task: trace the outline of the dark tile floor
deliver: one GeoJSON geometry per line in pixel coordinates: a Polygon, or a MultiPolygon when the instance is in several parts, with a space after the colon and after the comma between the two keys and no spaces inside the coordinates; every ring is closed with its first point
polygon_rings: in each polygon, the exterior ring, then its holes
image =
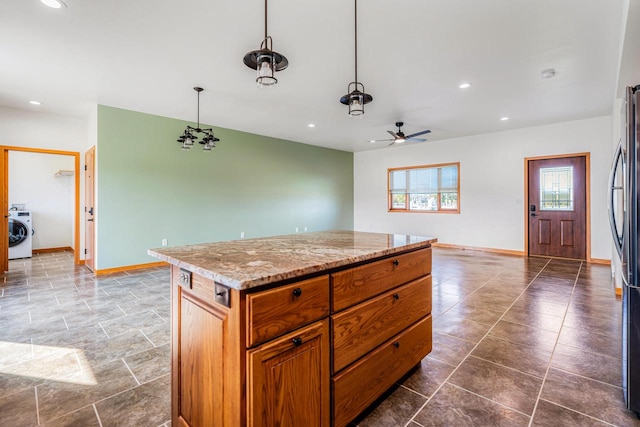
{"type": "MultiPolygon", "coordinates": [[[[608,266],[591,265],[574,261],[514,257],[468,251],[435,249],[433,275],[433,352],[421,362],[421,367],[399,385],[384,401],[359,422],[360,426],[640,426],[640,420],[624,409],[621,387],[620,302],[615,299],[608,266]]],[[[169,269],[157,268],[96,278],[84,267],[73,267],[70,253],[42,254],[28,260],[13,260],[0,286],[0,426],[169,426],[169,269]]]]}

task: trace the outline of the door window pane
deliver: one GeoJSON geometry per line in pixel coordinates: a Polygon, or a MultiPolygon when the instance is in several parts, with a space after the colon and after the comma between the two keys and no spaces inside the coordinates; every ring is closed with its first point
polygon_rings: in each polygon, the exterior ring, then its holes
{"type": "Polygon", "coordinates": [[[574,209],[573,178],[573,166],[566,167],[540,168],[540,210],[549,210],[570,211],[574,209]]]}

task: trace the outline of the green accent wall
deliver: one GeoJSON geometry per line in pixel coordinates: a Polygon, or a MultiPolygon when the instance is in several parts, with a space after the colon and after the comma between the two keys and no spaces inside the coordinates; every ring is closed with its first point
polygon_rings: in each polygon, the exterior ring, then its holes
{"type": "Polygon", "coordinates": [[[182,150],[176,140],[189,122],[104,106],[98,106],[97,182],[97,270],[154,262],[158,260],[147,255],[147,249],[161,247],[162,239],[167,238],[170,246],[239,239],[242,231],[246,238],[295,233],[295,229],[313,231],[337,229],[353,230],[353,153],[319,147],[221,128],[213,126],[215,133],[221,140],[212,152],[203,152],[200,144],[187,151],[182,150]]]}

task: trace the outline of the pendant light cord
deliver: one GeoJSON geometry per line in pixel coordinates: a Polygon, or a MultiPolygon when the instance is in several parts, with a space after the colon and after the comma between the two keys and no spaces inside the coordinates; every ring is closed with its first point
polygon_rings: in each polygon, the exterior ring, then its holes
{"type": "Polygon", "coordinates": [[[357,0],[354,0],[354,31],[355,35],[354,39],[355,41],[355,81],[356,85],[358,83],[357,72],[358,67],[357,66],[358,57],[357,44],[357,0]]]}
{"type": "Polygon", "coordinates": [[[264,40],[266,41],[268,36],[267,27],[267,0],[265,0],[265,35],[264,40]]]}
{"type": "Polygon", "coordinates": [[[198,100],[197,107],[197,127],[198,131],[200,129],[199,122],[199,103],[200,91],[197,91],[198,100]]]}

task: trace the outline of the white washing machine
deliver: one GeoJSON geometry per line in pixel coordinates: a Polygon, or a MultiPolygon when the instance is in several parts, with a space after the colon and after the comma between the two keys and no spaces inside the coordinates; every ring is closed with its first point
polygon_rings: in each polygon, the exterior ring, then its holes
{"type": "Polygon", "coordinates": [[[8,221],[9,229],[9,239],[8,258],[10,259],[25,258],[32,257],[32,236],[33,232],[31,215],[31,211],[9,211],[9,217],[8,221]]]}

